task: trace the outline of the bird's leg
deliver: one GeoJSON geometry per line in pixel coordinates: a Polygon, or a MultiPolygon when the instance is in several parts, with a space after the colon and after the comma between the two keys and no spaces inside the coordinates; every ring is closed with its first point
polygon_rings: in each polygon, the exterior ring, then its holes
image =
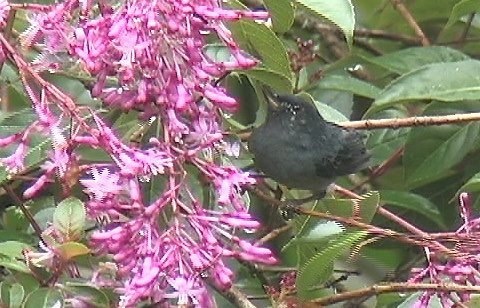
{"type": "Polygon", "coordinates": [[[282,200],[282,205],[278,208],[280,208],[282,217],[286,220],[290,220],[291,219],[295,216],[296,210],[296,209],[309,202],[322,199],[325,195],[325,191],[319,193],[315,193],[308,197],[300,199],[290,199],[283,201],[282,200]]]}

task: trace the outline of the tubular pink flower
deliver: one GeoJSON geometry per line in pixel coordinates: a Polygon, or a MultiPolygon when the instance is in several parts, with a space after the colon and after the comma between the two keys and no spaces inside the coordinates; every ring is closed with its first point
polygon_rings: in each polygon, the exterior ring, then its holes
{"type": "MultiPolygon", "coordinates": [[[[246,231],[255,231],[261,226],[247,211],[243,190],[256,182],[248,173],[214,158],[216,152],[226,152],[221,111],[234,111],[238,108],[236,100],[217,84],[217,79],[232,70],[253,68],[258,61],[240,50],[224,22],[243,18],[266,19],[267,13],[225,9],[215,0],[193,0],[121,1],[112,7],[106,2],[66,0],[29,15],[30,26],[20,39],[25,47],[42,41],[46,46],[34,67],[39,71],[54,68],[63,69],[78,64],[93,78],[91,94],[102,102],[105,108],[118,108],[126,112],[136,112],[148,137],[138,142],[121,135],[91,107],[78,105],[54,86],[45,87],[43,82],[22,80],[38,119],[20,135],[6,136],[0,139],[0,145],[20,144],[13,155],[0,160],[12,172],[22,170],[31,131],[50,138],[52,146],[38,181],[25,191],[25,197],[33,197],[54,174],[61,178],[67,175],[71,164],[85,162],[76,149],[80,146],[92,148],[107,155],[109,161],[84,163],[80,182],[88,199],[86,203],[87,215],[105,223],[90,235],[90,245],[97,253],[108,254],[115,263],[115,275],[121,282],[97,276],[91,279],[98,286],[114,287],[121,296],[120,306],[133,306],[143,300],[171,301],[180,305],[209,305],[213,303],[201,275],[209,275],[220,288],[228,288],[233,284],[234,274],[228,266],[227,258],[236,258],[269,264],[276,261],[268,249],[253,245],[239,238],[246,231]],[[211,204],[204,204],[192,179],[198,176],[210,181],[217,197],[211,204]],[[207,54],[204,45],[214,37],[229,50],[231,56],[224,62],[218,61],[207,54]],[[145,194],[144,184],[151,180],[149,193],[145,194]],[[49,59],[48,64],[41,66],[41,59],[49,59]],[[40,95],[36,90],[40,84],[42,88],[40,95]],[[70,137],[64,131],[67,124],[70,137]],[[65,60],[65,54],[73,59],[65,60]]],[[[6,12],[8,4],[0,1],[0,27],[6,12]]]]}

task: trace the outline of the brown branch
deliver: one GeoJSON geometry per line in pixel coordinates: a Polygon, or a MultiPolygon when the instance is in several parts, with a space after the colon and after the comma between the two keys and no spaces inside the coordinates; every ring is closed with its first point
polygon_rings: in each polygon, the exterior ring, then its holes
{"type": "MultiPolygon", "coordinates": [[[[419,229],[396,215],[381,207],[377,208],[377,213],[395,222],[407,230],[411,232],[414,236],[402,233],[389,229],[380,228],[351,218],[337,216],[326,213],[311,210],[300,207],[292,208],[296,213],[340,222],[346,225],[359,228],[377,236],[394,238],[402,242],[413,245],[427,247],[441,252],[446,255],[455,257],[462,255],[456,250],[450,249],[438,242],[430,238],[429,234],[419,229]]],[[[251,188],[251,191],[255,193],[258,197],[273,205],[285,207],[285,203],[266,194],[257,188],[251,188]]],[[[356,198],[360,198],[360,196],[350,191],[350,196],[356,198]]],[[[336,190],[340,187],[336,186],[336,190]]]]}
{"type": "Polygon", "coordinates": [[[20,209],[27,219],[38,237],[40,241],[42,241],[46,246],[46,242],[43,239],[42,235],[42,231],[40,227],[35,220],[33,216],[30,212],[25,206],[23,202],[13,190],[9,185],[2,185],[1,187],[3,188],[14,202],[16,206],[20,208],[20,209]]]}
{"type": "Polygon", "coordinates": [[[267,242],[272,240],[277,237],[284,232],[290,230],[293,226],[292,222],[287,224],[281,227],[274,229],[270,232],[258,240],[255,244],[255,246],[260,246],[267,242]]]}
{"type": "Polygon", "coordinates": [[[395,129],[403,127],[423,126],[427,126],[451,124],[474,121],[480,121],[480,113],[468,113],[466,114],[456,114],[441,116],[425,116],[401,118],[387,119],[376,119],[356,121],[341,122],[339,125],[350,128],[363,129],[371,129],[390,128],[395,129]]]}
{"type": "Polygon", "coordinates": [[[384,54],[384,52],[378,48],[373,46],[367,39],[355,38],[354,37],[354,42],[357,47],[361,48],[375,56],[380,56],[384,54]]]}
{"type": "Polygon", "coordinates": [[[352,190],[355,191],[360,188],[367,183],[382,175],[393,166],[403,157],[404,151],[404,147],[400,147],[388,158],[377,167],[369,174],[368,178],[363,181],[355,186],[352,190]]]}
{"type": "Polygon", "coordinates": [[[425,35],[423,31],[418,24],[409,10],[405,5],[402,0],[390,0],[395,9],[398,10],[403,17],[409,25],[414,31],[417,36],[420,40],[422,45],[425,46],[430,46],[430,43],[428,39],[425,35]]]}
{"type": "Polygon", "coordinates": [[[332,304],[363,297],[377,295],[385,293],[404,292],[429,291],[438,292],[463,292],[480,293],[480,286],[467,286],[449,283],[445,284],[412,283],[411,283],[391,283],[387,285],[375,285],[365,288],[325,297],[311,302],[319,306],[332,304]]]}
{"type": "MultiPolygon", "coordinates": [[[[367,130],[387,128],[396,129],[404,127],[427,126],[443,125],[461,123],[465,122],[480,121],[480,113],[469,113],[465,114],[455,114],[440,116],[423,116],[402,118],[374,119],[355,121],[349,121],[337,123],[342,127],[367,130]]],[[[242,132],[236,135],[243,141],[248,140],[252,132],[242,132]]]]}
{"type": "Polygon", "coordinates": [[[246,295],[233,285],[229,290],[225,290],[216,285],[213,279],[207,278],[206,279],[207,283],[220,294],[226,299],[232,303],[235,307],[244,308],[256,308],[256,306],[248,299],[246,295]]]}

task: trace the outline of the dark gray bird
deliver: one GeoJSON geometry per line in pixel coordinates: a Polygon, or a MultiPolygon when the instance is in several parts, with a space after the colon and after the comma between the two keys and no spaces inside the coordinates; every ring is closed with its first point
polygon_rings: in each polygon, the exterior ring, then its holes
{"type": "Polygon", "coordinates": [[[267,176],[290,188],[309,190],[318,198],[322,198],[328,186],[333,183],[336,177],[356,173],[367,166],[370,156],[366,149],[364,142],[365,137],[361,132],[351,129],[347,129],[325,120],[318,112],[314,105],[297,96],[291,95],[278,95],[270,93],[266,95],[271,104],[265,123],[253,130],[248,143],[250,151],[254,154],[254,165],[267,176]]]}

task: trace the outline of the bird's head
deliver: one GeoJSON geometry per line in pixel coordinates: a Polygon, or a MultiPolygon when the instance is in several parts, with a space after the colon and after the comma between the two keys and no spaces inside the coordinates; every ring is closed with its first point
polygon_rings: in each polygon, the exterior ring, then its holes
{"type": "Polygon", "coordinates": [[[298,116],[303,117],[304,115],[310,117],[310,116],[321,117],[316,108],[313,104],[307,101],[303,98],[299,96],[292,95],[286,94],[278,94],[270,92],[266,95],[269,106],[269,110],[271,114],[276,115],[281,115],[297,117],[298,116]]]}

